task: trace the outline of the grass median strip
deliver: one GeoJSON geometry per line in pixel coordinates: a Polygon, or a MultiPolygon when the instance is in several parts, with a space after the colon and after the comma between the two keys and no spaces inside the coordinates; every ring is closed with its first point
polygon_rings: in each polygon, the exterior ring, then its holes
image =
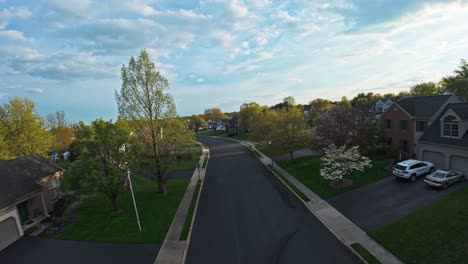
{"type": "Polygon", "coordinates": [[[193,216],[195,209],[196,203],[198,199],[200,189],[201,185],[201,180],[198,180],[192,199],[190,207],[185,220],[184,224],[179,240],[184,241],[182,240],[187,240],[187,239],[190,229],[192,222],[193,216]]]}
{"type": "Polygon", "coordinates": [[[369,252],[359,243],[350,244],[352,245],[350,246],[370,264],[381,264],[381,262],[380,262],[369,252]]]}
{"type": "Polygon", "coordinates": [[[406,263],[423,263],[427,264],[436,263],[452,263],[450,264],[466,263],[468,251],[468,241],[467,237],[468,231],[468,186],[451,193],[428,206],[420,209],[405,217],[389,225],[383,227],[369,234],[373,238],[396,255],[406,263]]]}
{"type": "Polygon", "coordinates": [[[311,200],[295,186],[282,174],[278,171],[270,166],[269,166],[276,174],[277,175],[290,187],[293,191],[301,197],[301,199],[305,201],[305,202],[309,202],[311,200]]]}

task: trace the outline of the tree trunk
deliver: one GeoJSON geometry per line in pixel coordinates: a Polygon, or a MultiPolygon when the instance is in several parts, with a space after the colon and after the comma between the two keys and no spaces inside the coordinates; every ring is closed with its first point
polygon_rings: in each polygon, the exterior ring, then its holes
{"type": "Polygon", "coordinates": [[[112,207],[112,212],[114,213],[118,211],[117,200],[117,196],[110,196],[111,203],[112,207]]]}
{"type": "Polygon", "coordinates": [[[156,171],[158,182],[158,192],[165,195],[166,193],[166,188],[164,178],[164,176],[162,172],[161,164],[159,159],[157,159],[156,162],[156,171]]]}

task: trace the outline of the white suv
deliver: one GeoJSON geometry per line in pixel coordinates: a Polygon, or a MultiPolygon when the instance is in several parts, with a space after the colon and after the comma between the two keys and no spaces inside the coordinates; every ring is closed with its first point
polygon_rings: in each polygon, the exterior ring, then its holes
{"type": "Polygon", "coordinates": [[[433,172],[434,172],[434,167],[433,163],[429,162],[416,160],[410,160],[403,161],[397,164],[393,167],[393,175],[400,178],[409,179],[413,182],[416,178],[418,176],[429,174],[433,172]]]}

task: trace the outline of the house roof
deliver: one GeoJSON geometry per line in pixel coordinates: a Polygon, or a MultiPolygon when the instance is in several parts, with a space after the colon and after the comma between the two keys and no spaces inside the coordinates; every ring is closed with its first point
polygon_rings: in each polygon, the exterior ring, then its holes
{"type": "Polygon", "coordinates": [[[311,105],[304,105],[303,108],[304,111],[310,111],[311,109],[311,105]]]}
{"type": "Polygon", "coordinates": [[[396,103],[409,114],[414,118],[429,119],[444,105],[451,96],[452,95],[438,95],[436,96],[426,96],[404,97],[400,98],[396,103]]]}
{"type": "Polygon", "coordinates": [[[0,209],[7,207],[16,203],[26,196],[42,191],[42,187],[36,182],[41,178],[52,175],[63,170],[63,169],[51,161],[37,154],[33,154],[25,157],[4,161],[0,161],[0,209]]]}
{"type": "Polygon", "coordinates": [[[441,124],[440,119],[445,113],[451,109],[463,120],[468,120],[468,103],[452,103],[447,105],[439,116],[437,117],[436,121],[432,123],[429,127],[428,126],[419,140],[421,141],[433,143],[446,145],[450,145],[462,147],[468,147],[468,129],[465,133],[460,139],[441,137],[441,124]]]}

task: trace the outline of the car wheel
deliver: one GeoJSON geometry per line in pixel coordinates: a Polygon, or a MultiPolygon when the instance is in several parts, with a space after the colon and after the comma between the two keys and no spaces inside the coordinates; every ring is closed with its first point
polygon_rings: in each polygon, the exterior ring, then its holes
{"type": "Polygon", "coordinates": [[[443,186],[444,189],[447,189],[449,187],[448,184],[449,183],[445,183],[443,186]]]}
{"type": "Polygon", "coordinates": [[[416,175],[414,174],[412,174],[410,178],[410,181],[413,182],[416,180],[416,175]]]}

